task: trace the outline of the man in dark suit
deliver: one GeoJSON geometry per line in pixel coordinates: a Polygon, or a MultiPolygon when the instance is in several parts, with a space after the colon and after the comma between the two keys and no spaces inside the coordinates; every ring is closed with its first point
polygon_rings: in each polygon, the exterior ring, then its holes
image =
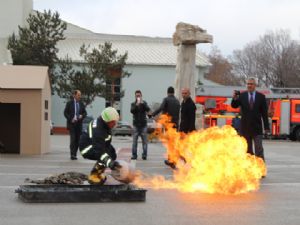
{"type": "Polygon", "coordinates": [[[196,110],[196,106],[194,102],[190,96],[190,91],[188,88],[184,88],[181,92],[183,100],[182,99],[181,108],[180,115],[181,113],[179,131],[186,133],[187,133],[191,132],[195,130],[195,118],[196,118],[195,114],[196,110]]]}
{"type": "Polygon", "coordinates": [[[249,78],[247,81],[247,91],[240,94],[236,92],[234,93],[231,105],[234,109],[240,107],[241,111],[241,135],[247,140],[248,148],[248,153],[254,155],[253,150],[252,143],[254,140],[255,150],[255,155],[263,159],[264,161],[264,152],[262,144],[262,133],[263,135],[262,121],[263,121],[265,133],[269,133],[268,110],[265,95],[256,91],[256,82],[255,78],[249,78]]]}
{"type": "Polygon", "coordinates": [[[84,118],[87,114],[84,104],[80,101],[81,97],[81,93],[79,90],[75,90],[73,94],[73,97],[69,102],[68,101],[64,110],[64,115],[67,120],[67,129],[69,130],[70,136],[70,156],[71,160],[77,160],[77,152],[79,145],[79,141],[81,133],[82,127],[82,122],[84,118]]]}

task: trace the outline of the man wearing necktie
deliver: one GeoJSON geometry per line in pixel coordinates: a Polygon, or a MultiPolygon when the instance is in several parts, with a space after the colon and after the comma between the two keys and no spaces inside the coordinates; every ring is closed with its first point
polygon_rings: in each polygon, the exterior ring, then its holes
{"type": "Polygon", "coordinates": [[[267,134],[269,132],[268,109],[266,100],[265,95],[261,93],[256,91],[256,78],[249,78],[247,81],[247,91],[240,94],[236,92],[234,93],[231,105],[234,109],[240,107],[241,113],[241,135],[247,140],[248,148],[248,154],[254,154],[264,160],[264,152],[262,144],[263,130],[262,121],[264,126],[264,130],[267,134]],[[253,141],[255,148],[255,154],[253,151],[253,141]]]}
{"type": "Polygon", "coordinates": [[[81,133],[82,127],[82,121],[87,114],[86,110],[83,103],[80,101],[81,97],[81,93],[79,90],[75,90],[73,94],[73,99],[68,102],[67,103],[64,112],[64,116],[66,117],[67,121],[67,129],[69,130],[70,136],[70,156],[71,160],[77,160],[77,152],[79,145],[79,141],[81,133]]]}

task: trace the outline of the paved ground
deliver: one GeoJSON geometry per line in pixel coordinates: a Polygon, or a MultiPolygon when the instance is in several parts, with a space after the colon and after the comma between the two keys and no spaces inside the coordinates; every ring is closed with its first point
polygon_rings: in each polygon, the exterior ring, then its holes
{"type": "MultiPolygon", "coordinates": [[[[23,157],[15,155],[0,155],[0,225],[28,224],[33,225],[68,225],[119,224],[123,225],[132,224],[146,225],[151,224],[163,224],[167,225],[180,224],[220,224],[224,225],[241,224],[268,224],[272,225],[293,224],[300,224],[300,144],[287,141],[266,141],[265,146],[268,170],[268,177],[264,179],[260,190],[256,192],[237,196],[227,196],[204,194],[184,194],[171,190],[155,191],[150,189],[147,193],[147,199],[145,203],[119,203],[35,204],[27,204],[20,201],[14,191],[23,182],[26,177],[35,178],[43,178],[51,174],[69,171],[75,171],[88,173],[93,163],[81,158],[77,161],[70,161],[68,157],[68,136],[52,136],[52,153],[43,156],[23,157]]],[[[159,143],[149,143],[149,161],[138,160],[136,166],[146,172],[171,176],[171,171],[162,164],[164,149],[159,143]]],[[[131,148],[131,138],[115,138],[114,143],[116,147],[131,148]]]]}

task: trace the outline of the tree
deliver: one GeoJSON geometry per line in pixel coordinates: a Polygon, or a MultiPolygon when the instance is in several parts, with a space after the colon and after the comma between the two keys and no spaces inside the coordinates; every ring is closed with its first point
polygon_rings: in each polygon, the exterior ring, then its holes
{"type": "Polygon", "coordinates": [[[44,13],[36,12],[36,14],[30,14],[27,20],[28,27],[19,27],[18,36],[14,33],[9,37],[8,42],[8,48],[11,52],[12,57],[14,65],[43,65],[49,67],[49,77],[52,84],[56,83],[52,76],[55,63],[59,60],[57,56],[58,49],[56,47],[57,42],[65,39],[64,34],[63,34],[67,27],[66,23],[61,20],[58,13],[56,12],[52,14],[50,10],[48,11],[44,11],[44,13]]]}
{"type": "Polygon", "coordinates": [[[234,51],[231,60],[234,73],[244,78],[251,77],[257,77],[259,86],[267,87],[271,86],[278,87],[295,87],[300,85],[300,47],[297,41],[291,39],[289,32],[282,30],[274,32],[270,31],[268,32],[257,40],[247,44],[244,49],[234,51]]]}
{"type": "Polygon", "coordinates": [[[103,97],[113,106],[115,100],[119,100],[125,94],[121,90],[117,93],[115,93],[116,86],[118,89],[119,87],[117,83],[121,78],[129,76],[131,74],[123,69],[126,64],[127,57],[127,53],[120,55],[117,54],[117,50],[112,50],[112,44],[105,42],[103,45],[99,44],[98,48],[94,48],[90,51],[89,47],[82,45],[80,49],[80,56],[83,58],[84,62],[79,64],[74,64],[71,59],[67,57],[59,63],[57,72],[55,74],[55,78],[57,82],[55,86],[55,90],[59,97],[68,98],[72,95],[72,91],[76,89],[80,89],[82,93],[82,98],[86,105],[88,105],[92,103],[96,97],[103,97]],[[74,66],[77,66],[76,70],[74,66]]]}
{"type": "Polygon", "coordinates": [[[209,71],[205,76],[208,79],[220,84],[225,85],[240,85],[241,81],[240,77],[235,76],[232,72],[232,67],[228,60],[224,57],[222,55],[220,50],[215,46],[213,46],[208,56],[209,60],[211,64],[209,71]]]}

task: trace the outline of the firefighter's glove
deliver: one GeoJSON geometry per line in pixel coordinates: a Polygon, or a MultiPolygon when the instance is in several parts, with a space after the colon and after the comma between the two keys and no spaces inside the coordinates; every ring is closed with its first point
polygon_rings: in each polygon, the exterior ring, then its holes
{"type": "Polygon", "coordinates": [[[109,168],[112,170],[116,170],[121,168],[122,166],[118,163],[120,162],[115,161],[111,161],[109,164],[109,168]]]}

